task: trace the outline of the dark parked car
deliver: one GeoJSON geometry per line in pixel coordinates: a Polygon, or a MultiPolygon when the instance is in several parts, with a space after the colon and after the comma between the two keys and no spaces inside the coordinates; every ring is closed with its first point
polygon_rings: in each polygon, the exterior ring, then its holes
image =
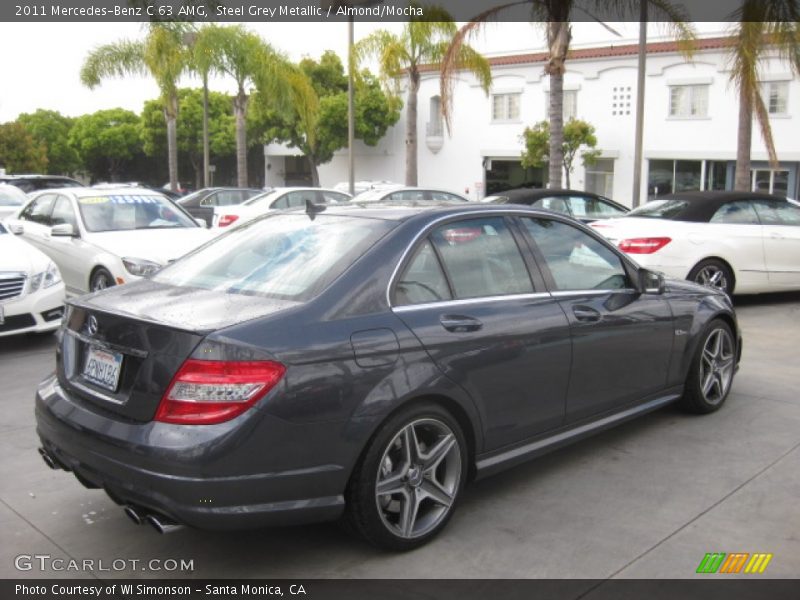
{"type": "Polygon", "coordinates": [[[218,187],[216,188],[204,188],[181,198],[178,203],[194,217],[202,219],[206,222],[208,227],[212,227],[216,207],[222,207],[238,205],[257,195],[262,194],[265,190],[244,188],[230,188],[218,187]]]}
{"type": "Polygon", "coordinates": [[[501,192],[485,198],[483,202],[498,204],[521,204],[550,210],[567,215],[586,223],[592,222],[597,220],[624,216],[630,209],[608,198],[589,192],[570,190],[560,190],[519,188],[501,192]]]}
{"type": "Polygon", "coordinates": [[[83,187],[83,184],[71,178],[65,176],[30,174],[18,175],[0,175],[0,183],[4,183],[14,185],[26,193],[46,189],[70,187],[83,187]]]}
{"type": "Polygon", "coordinates": [[[355,531],[377,546],[400,550],[419,546],[445,527],[468,479],[487,475],[678,400],[690,411],[710,414],[725,403],[740,356],[741,341],[734,311],[727,295],[686,281],[669,281],[640,267],[596,233],[566,217],[521,206],[451,205],[426,210],[407,206],[313,206],[305,210],[281,211],[242,224],[147,279],[70,301],[57,352],[57,372],[42,383],[35,398],[42,457],[51,467],[71,470],[84,485],[104,489],[138,523],[146,520],[162,532],[182,525],[216,530],[347,518],[355,531]]]}

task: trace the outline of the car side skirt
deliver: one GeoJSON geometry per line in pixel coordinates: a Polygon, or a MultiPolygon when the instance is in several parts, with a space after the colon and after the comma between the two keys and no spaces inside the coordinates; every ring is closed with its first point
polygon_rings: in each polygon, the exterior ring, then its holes
{"type": "Polygon", "coordinates": [[[683,386],[677,386],[666,391],[657,397],[602,417],[575,425],[565,429],[561,429],[542,438],[507,449],[496,452],[489,456],[479,457],[476,462],[476,480],[491,475],[585,438],[647,413],[658,409],[679,399],[683,392],[683,386]]]}

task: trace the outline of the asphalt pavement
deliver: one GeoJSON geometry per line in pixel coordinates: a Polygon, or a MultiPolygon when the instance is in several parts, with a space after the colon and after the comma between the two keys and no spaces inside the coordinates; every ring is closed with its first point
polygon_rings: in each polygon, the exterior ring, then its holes
{"type": "Polygon", "coordinates": [[[54,368],[54,337],[0,338],[0,399],[3,417],[0,427],[0,578],[54,577],[361,578],[692,578],[706,552],[772,553],[773,557],[762,577],[798,577],[800,565],[800,294],[778,294],[736,300],[745,342],[743,360],[726,405],[717,413],[699,418],[669,407],[469,487],[447,530],[429,545],[404,555],[381,552],[347,535],[335,523],[225,534],[186,530],[161,536],[148,526],[135,526],[102,491],[85,489],[70,474],[48,470],[38,455],[33,410],[35,385],[54,368]],[[180,561],[191,562],[192,570],[180,570],[180,561]]]}

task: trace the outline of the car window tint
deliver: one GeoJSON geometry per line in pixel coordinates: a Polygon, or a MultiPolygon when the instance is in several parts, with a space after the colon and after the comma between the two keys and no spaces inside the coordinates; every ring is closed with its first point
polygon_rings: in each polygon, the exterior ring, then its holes
{"type": "Polygon", "coordinates": [[[50,226],[50,215],[56,196],[53,194],[46,194],[39,197],[32,202],[24,209],[20,215],[19,219],[50,226]]]}
{"type": "Polygon", "coordinates": [[[567,199],[573,216],[580,219],[598,219],[622,216],[624,212],[616,207],[597,198],[584,196],[571,196],[567,199]]]}
{"type": "Polygon", "coordinates": [[[289,208],[304,207],[306,203],[306,200],[316,204],[315,199],[316,192],[313,190],[304,190],[287,193],[286,197],[289,208]]]}
{"type": "Polygon", "coordinates": [[[278,209],[283,209],[288,208],[289,204],[288,203],[288,196],[284,195],[271,204],[271,208],[278,209]]]}
{"type": "Polygon", "coordinates": [[[53,207],[51,218],[51,225],[68,224],[77,230],[77,223],[74,210],[69,199],[63,196],[58,196],[53,207]]]}
{"type": "Polygon", "coordinates": [[[225,190],[217,193],[215,201],[215,205],[220,206],[228,206],[240,204],[247,198],[240,190],[225,190]]]}
{"type": "Polygon", "coordinates": [[[542,254],[558,290],[620,289],[630,287],[627,274],[620,258],[610,248],[583,231],[571,225],[554,220],[524,218],[523,222],[542,254]]]}
{"type": "Polygon", "coordinates": [[[800,208],[794,205],[784,201],[763,199],[752,201],[762,225],[791,225],[795,226],[800,225],[800,208]]]}
{"type": "Polygon", "coordinates": [[[217,197],[217,193],[211,193],[200,200],[199,205],[202,206],[217,206],[218,204],[217,197]]]}
{"type": "Polygon", "coordinates": [[[531,205],[533,206],[564,214],[570,214],[565,198],[559,197],[545,197],[537,200],[531,205]]]}
{"type": "Polygon", "coordinates": [[[710,223],[727,224],[759,224],[759,219],[751,202],[749,201],[738,201],[734,202],[730,202],[718,208],[710,220],[710,223]]]}
{"type": "Polygon", "coordinates": [[[390,202],[408,202],[421,201],[425,200],[425,192],[421,190],[406,190],[397,192],[391,194],[383,200],[390,202]]]}
{"type": "Polygon", "coordinates": [[[435,252],[430,242],[426,240],[419,248],[396,285],[395,290],[395,302],[399,305],[417,304],[451,299],[452,298],[446,278],[435,252]]]}
{"type": "Polygon", "coordinates": [[[533,292],[533,286],[516,242],[502,217],[493,217],[460,221],[439,227],[430,237],[441,256],[453,287],[455,297],[459,299],[533,292]]]}

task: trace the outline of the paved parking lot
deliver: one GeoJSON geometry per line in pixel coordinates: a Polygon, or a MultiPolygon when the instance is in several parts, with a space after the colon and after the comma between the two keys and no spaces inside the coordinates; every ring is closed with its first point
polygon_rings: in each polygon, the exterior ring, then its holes
{"type": "Polygon", "coordinates": [[[69,474],[47,470],[37,453],[33,411],[33,388],[53,367],[54,338],[0,339],[0,399],[3,411],[0,434],[0,577],[159,576],[302,578],[348,577],[533,578],[690,578],[706,552],[767,552],[775,554],[764,576],[794,577],[800,574],[800,399],[800,294],[754,297],[737,302],[745,342],[743,363],[726,406],[715,415],[694,418],[670,407],[523,466],[470,486],[446,532],[417,552],[399,555],[381,553],[349,537],[333,524],[215,535],[187,529],[161,537],[149,527],[135,527],[102,491],[86,490],[69,474]],[[89,573],[15,570],[15,557],[22,554],[81,560],[137,559],[143,562],[118,571],[89,573]],[[186,573],[141,570],[150,558],[193,560],[194,572],[186,573]]]}

